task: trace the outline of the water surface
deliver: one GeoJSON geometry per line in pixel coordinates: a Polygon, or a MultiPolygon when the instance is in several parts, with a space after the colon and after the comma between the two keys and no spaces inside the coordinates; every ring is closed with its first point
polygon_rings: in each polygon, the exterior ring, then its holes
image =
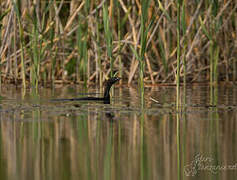
{"type": "Polygon", "coordinates": [[[205,86],[190,86],[185,89],[181,88],[181,105],[179,110],[176,109],[176,90],[173,86],[145,88],[145,108],[140,107],[141,101],[137,87],[116,87],[110,104],[95,102],[49,102],[53,98],[66,98],[79,97],[84,93],[100,93],[95,86],[88,91],[80,86],[59,86],[54,89],[41,88],[38,93],[28,90],[23,97],[21,89],[17,89],[13,86],[6,86],[1,88],[0,113],[0,179],[123,179],[190,179],[217,179],[235,179],[237,174],[237,132],[237,95],[236,88],[232,86],[223,86],[212,88],[205,86]]]}

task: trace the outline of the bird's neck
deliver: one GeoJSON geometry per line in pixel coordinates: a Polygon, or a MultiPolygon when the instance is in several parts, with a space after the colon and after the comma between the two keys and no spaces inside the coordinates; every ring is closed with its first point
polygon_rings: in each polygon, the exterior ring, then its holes
{"type": "Polygon", "coordinates": [[[110,89],[112,85],[108,84],[107,84],[104,90],[104,99],[110,99],[110,89]]]}

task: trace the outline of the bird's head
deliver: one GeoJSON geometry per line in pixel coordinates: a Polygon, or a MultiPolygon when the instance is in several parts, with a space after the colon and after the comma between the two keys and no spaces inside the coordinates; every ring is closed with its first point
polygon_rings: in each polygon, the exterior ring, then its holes
{"type": "Polygon", "coordinates": [[[117,77],[113,77],[109,79],[108,79],[106,83],[108,85],[112,85],[121,79],[122,78],[117,77]]]}

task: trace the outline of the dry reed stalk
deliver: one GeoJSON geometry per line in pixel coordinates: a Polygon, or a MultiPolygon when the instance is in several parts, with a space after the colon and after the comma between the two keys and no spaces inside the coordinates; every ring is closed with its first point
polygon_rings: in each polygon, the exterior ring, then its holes
{"type": "MultiPolygon", "coordinates": [[[[86,39],[89,67],[87,67],[88,72],[87,77],[93,78],[96,71],[96,81],[102,78],[102,74],[109,74],[107,68],[109,63],[106,58],[104,39],[105,35],[100,26],[102,15],[102,8],[105,3],[108,3],[109,11],[109,18],[112,22],[111,31],[113,36],[112,49],[114,61],[114,67],[128,76],[128,83],[131,83],[133,79],[137,77],[137,71],[138,63],[135,56],[131,50],[130,45],[134,47],[136,52],[140,49],[139,42],[141,34],[139,27],[140,27],[141,3],[137,0],[126,1],[122,0],[114,1],[105,1],[97,2],[91,1],[89,5],[87,1],[78,2],[74,1],[51,1],[48,7],[50,9],[45,14],[47,3],[38,1],[34,5],[31,1],[25,0],[21,0],[20,19],[23,26],[24,42],[24,47],[20,48],[19,39],[19,31],[12,5],[12,0],[1,2],[0,6],[4,14],[4,9],[9,10],[6,16],[0,21],[1,29],[1,42],[0,47],[2,76],[14,77],[15,81],[20,80],[19,74],[21,74],[20,57],[23,50],[27,77],[29,72],[29,67],[32,63],[29,51],[31,49],[29,41],[31,38],[31,30],[32,25],[28,16],[33,17],[32,11],[35,7],[35,20],[37,21],[39,34],[38,40],[43,44],[37,45],[45,50],[41,57],[39,66],[47,65],[54,62],[50,58],[52,53],[56,61],[55,70],[55,78],[60,79],[60,78],[73,79],[75,71],[64,77],[58,76],[60,69],[67,70],[67,66],[74,63],[76,56],[80,56],[79,52],[70,57],[75,48],[73,43],[78,26],[77,17],[80,12],[83,22],[88,22],[86,39]],[[117,26],[119,13],[120,14],[121,32],[118,32],[117,26]],[[67,16],[62,16],[65,10],[69,12],[67,16]],[[57,53],[51,52],[52,49],[57,49],[57,53]],[[101,67],[96,61],[101,60],[101,67]],[[116,5],[118,11],[113,11],[116,5]],[[84,11],[86,5],[88,10],[84,11]],[[63,57],[59,56],[63,53],[63,57]]],[[[221,70],[222,76],[227,81],[231,80],[231,74],[235,74],[232,66],[235,56],[234,50],[236,26],[234,19],[237,6],[232,0],[227,0],[223,3],[219,5],[215,16],[212,16],[212,4],[202,0],[198,2],[192,2],[186,1],[185,15],[186,29],[182,34],[181,39],[181,47],[187,46],[187,51],[181,51],[181,57],[187,59],[187,71],[190,81],[197,80],[197,76],[202,72],[206,72],[206,79],[209,79],[207,71],[209,52],[206,50],[210,42],[202,30],[198,18],[202,17],[201,21],[206,28],[211,28],[215,23],[219,22],[218,29],[212,33],[213,38],[218,42],[224,42],[225,48],[220,45],[219,54],[224,55],[219,57],[218,65],[222,64],[221,70]]],[[[151,15],[155,15],[155,22],[148,36],[147,46],[151,47],[145,53],[148,71],[145,72],[145,78],[153,83],[162,82],[170,82],[174,81],[176,67],[176,55],[177,51],[175,30],[176,24],[176,7],[173,1],[159,1],[152,1],[150,8],[153,13],[149,12],[148,19],[150,21],[152,17],[151,15]]],[[[180,64],[181,77],[184,76],[184,65],[180,64]]],[[[86,29],[82,29],[84,33],[86,29]]]]}
{"type": "Polygon", "coordinates": [[[150,62],[147,56],[147,55],[145,55],[146,57],[145,58],[148,70],[152,84],[154,85],[155,83],[153,76],[153,74],[150,62]]]}
{"type": "Polygon", "coordinates": [[[64,32],[68,32],[70,27],[71,27],[72,24],[79,12],[83,7],[85,3],[85,2],[84,0],[74,12],[71,16],[70,18],[69,16],[69,20],[68,20],[66,25],[64,29],[64,32]]]}

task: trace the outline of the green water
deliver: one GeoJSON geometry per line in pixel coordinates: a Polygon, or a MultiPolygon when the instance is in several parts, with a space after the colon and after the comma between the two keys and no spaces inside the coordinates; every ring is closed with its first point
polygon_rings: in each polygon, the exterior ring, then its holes
{"type": "MultiPolygon", "coordinates": [[[[24,96],[20,89],[16,89],[13,85],[1,88],[0,113],[0,179],[59,179],[99,179],[103,180],[122,179],[142,179],[146,180],[169,179],[235,179],[237,174],[237,89],[232,86],[221,86],[212,90],[208,87],[191,86],[180,90],[181,105],[180,110],[176,110],[176,87],[157,87],[145,89],[145,105],[143,110],[140,105],[139,92],[136,87],[124,87],[120,88],[116,87],[111,103],[106,105],[97,102],[49,102],[50,98],[69,98],[82,96],[82,94],[88,91],[80,87],[66,86],[68,87],[59,86],[54,89],[41,88],[38,93],[28,90],[24,96]],[[160,101],[155,103],[154,99],[160,101]]],[[[94,88],[90,88],[90,92],[100,93],[94,88]]]]}

